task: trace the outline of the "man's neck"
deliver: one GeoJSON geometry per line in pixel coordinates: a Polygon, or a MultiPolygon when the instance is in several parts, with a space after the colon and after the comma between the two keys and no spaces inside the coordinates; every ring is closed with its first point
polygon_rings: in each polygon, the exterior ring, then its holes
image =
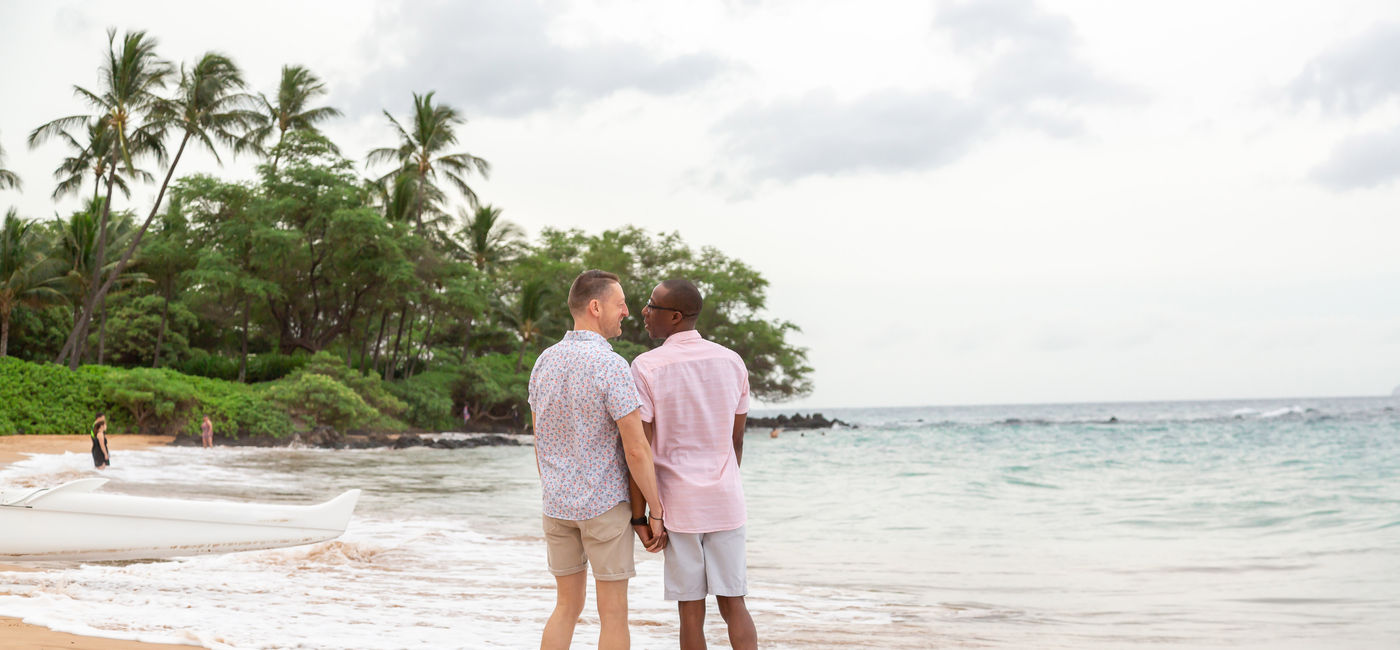
{"type": "Polygon", "coordinates": [[[574,320],[573,330],[578,331],[588,331],[593,332],[606,339],[607,337],[602,330],[600,324],[596,322],[585,322],[578,319],[574,320]]]}

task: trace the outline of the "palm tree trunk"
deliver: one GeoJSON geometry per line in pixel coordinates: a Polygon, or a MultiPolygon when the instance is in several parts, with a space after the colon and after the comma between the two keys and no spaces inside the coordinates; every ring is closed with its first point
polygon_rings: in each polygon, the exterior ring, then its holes
{"type": "Polygon", "coordinates": [[[523,365],[523,356],[527,345],[528,339],[522,338],[519,350],[515,372],[517,373],[521,372],[523,365]]]}
{"type": "Polygon", "coordinates": [[[376,339],[374,351],[374,356],[372,361],[371,368],[377,372],[382,346],[383,336],[389,313],[389,309],[385,309],[381,315],[381,321],[376,339]]]}
{"type": "Polygon", "coordinates": [[[372,324],[372,311],[366,314],[364,332],[362,336],[362,343],[361,352],[357,369],[363,375],[366,367],[365,362],[368,353],[369,341],[369,336],[372,324]]]}
{"type": "Polygon", "coordinates": [[[247,360],[248,356],[250,297],[245,293],[243,303],[243,321],[241,331],[241,353],[239,366],[238,383],[246,383],[247,360]]]}
{"type": "Polygon", "coordinates": [[[100,311],[99,331],[96,363],[101,366],[104,360],[105,344],[105,327],[107,320],[107,311],[104,297],[101,304],[100,311]]]}
{"type": "MultiPolygon", "coordinates": [[[[78,344],[86,342],[87,330],[92,307],[95,303],[89,295],[84,302],[84,312],[78,315],[74,327],[54,363],[63,364],[66,358],[71,358],[70,369],[76,370],[79,361],[86,346],[78,344]]],[[[106,197],[99,220],[99,231],[95,256],[95,263],[89,287],[97,287],[101,281],[101,270],[105,263],[106,234],[116,171],[116,154],[114,150],[112,162],[112,168],[107,175],[106,190],[106,197]]]]}
{"type": "Polygon", "coordinates": [[[384,374],[384,380],[388,381],[392,379],[394,369],[396,368],[398,362],[398,358],[405,322],[410,309],[405,305],[401,313],[401,316],[396,335],[393,352],[389,362],[386,366],[384,374]]]}
{"type": "MultiPolygon", "coordinates": [[[[124,272],[149,226],[154,219],[183,153],[191,137],[191,132],[186,131],[182,139],[176,155],[173,159],[148,216],[136,232],[119,261],[97,291],[86,301],[84,313],[80,320],[81,329],[85,329],[98,302],[105,297],[118,276],[124,272]]],[[[70,336],[65,348],[76,346],[78,334],[75,330],[70,336]]],[[[69,361],[70,370],[76,370],[78,366],[78,355],[73,355],[69,361]]],[[[100,227],[105,237],[106,212],[110,205],[110,201],[104,208],[104,216],[100,227]]],[[[110,197],[110,185],[108,193],[110,197]]]]}
{"type": "Polygon", "coordinates": [[[164,296],[160,327],[159,329],[153,357],[154,357],[152,368],[159,367],[160,354],[165,332],[167,327],[169,303],[170,299],[168,290],[164,296]]]}
{"type": "Polygon", "coordinates": [[[11,311],[7,309],[0,313],[0,357],[7,357],[7,346],[10,327],[11,311]]]}

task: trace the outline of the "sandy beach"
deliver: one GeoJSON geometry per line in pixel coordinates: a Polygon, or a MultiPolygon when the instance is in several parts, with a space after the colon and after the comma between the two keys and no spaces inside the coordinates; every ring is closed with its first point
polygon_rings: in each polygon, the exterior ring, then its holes
{"type": "MultiPolygon", "coordinates": [[[[88,650],[144,650],[166,648],[187,648],[192,646],[158,644],[80,636],[54,631],[44,627],[27,624],[16,618],[0,617],[0,648],[88,650]]],[[[87,435],[0,436],[0,467],[21,460],[29,454],[89,453],[91,445],[90,439],[87,435]]],[[[115,456],[123,451],[167,444],[174,438],[168,436],[114,435],[109,438],[109,446],[115,456]]],[[[0,571],[34,571],[39,569],[18,565],[0,565],[0,571]]]]}

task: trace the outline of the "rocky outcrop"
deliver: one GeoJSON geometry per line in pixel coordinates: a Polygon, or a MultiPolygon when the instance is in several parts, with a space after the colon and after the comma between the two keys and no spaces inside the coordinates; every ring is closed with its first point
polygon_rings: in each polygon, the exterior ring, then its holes
{"type": "Polygon", "coordinates": [[[746,424],[747,428],[815,429],[831,428],[835,425],[851,428],[856,427],[838,419],[828,419],[819,413],[804,415],[800,413],[796,413],[791,416],[781,415],[772,418],[756,417],[749,417],[746,424]]]}

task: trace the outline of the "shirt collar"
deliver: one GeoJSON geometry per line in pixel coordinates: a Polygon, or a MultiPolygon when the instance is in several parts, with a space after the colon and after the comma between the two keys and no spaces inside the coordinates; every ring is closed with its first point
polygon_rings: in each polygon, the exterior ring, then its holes
{"type": "Polygon", "coordinates": [[[674,343],[683,343],[688,341],[697,340],[702,338],[698,330],[692,329],[674,333],[667,338],[663,345],[674,343]]]}
{"type": "Polygon", "coordinates": [[[569,330],[564,336],[562,340],[583,342],[598,343],[611,347],[607,340],[599,334],[595,332],[587,330],[569,330]]]}

